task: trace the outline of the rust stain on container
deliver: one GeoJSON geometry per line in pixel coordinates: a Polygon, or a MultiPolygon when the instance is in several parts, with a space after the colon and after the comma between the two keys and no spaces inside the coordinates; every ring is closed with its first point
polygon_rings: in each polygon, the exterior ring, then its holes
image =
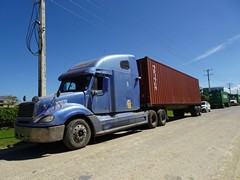
{"type": "Polygon", "coordinates": [[[140,82],[141,104],[153,106],[166,105],[183,105],[200,104],[201,99],[200,98],[199,84],[198,79],[192,77],[188,75],[174,69],[147,57],[141,59],[137,60],[139,75],[141,78],[140,82]]]}

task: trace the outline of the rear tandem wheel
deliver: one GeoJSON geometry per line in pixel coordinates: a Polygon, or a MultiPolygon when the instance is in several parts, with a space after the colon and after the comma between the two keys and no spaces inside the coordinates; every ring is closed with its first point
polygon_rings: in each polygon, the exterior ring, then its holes
{"type": "Polygon", "coordinates": [[[148,125],[147,123],[148,128],[152,129],[153,128],[157,127],[158,123],[158,118],[157,114],[154,110],[150,110],[148,113],[148,125]]]}

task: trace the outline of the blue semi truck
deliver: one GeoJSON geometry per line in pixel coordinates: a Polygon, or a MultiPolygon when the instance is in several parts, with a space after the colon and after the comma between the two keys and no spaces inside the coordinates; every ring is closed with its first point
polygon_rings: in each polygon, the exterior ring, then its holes
{"type": "Polygon", "coordinates": [[[85,147],[89,142],[91,138],[142,125],[146,125],[150,128],[154,128],[159,125],[165,125],[167,118],[166,111],[171,108],[175,116],[183,116],[185,112],[189,112],[194,116],[201,115],[200,104],[200,93],[198,84],[198,80],[157,62],[148,58],[137,61],[133,55],[110,55],[80,63],[59,76],[60,86],[56,94],[43,97],[33,97],[32,101],[28,102],[24,102],[19,105],[18,115],[14,124],[15,132],[15,137],[27,141],[41,143],[63,141],[66,147],[73,150],[85,147]],[[170,79],[165,76],[173,76],[171,82],[167,82],[170,79]],[[178,84],[182,80],[186,85],[182,86],[178,84]],[[146,103],[146,98],[153,98],[153,99],[146,103]],[[143,63],[151,62],[149,67],[143,63]],[[166,79],[165,85],[167,87],[161,87],[166,79]],[[164,99],[160,103],[158,99],[164,99]],[[168,72],[169,75],[161,74],[168,72]],[[187,92],[184,93],[184,87],[187,92]],[[177,84],[177,88],[173,87],[177,84]]]}

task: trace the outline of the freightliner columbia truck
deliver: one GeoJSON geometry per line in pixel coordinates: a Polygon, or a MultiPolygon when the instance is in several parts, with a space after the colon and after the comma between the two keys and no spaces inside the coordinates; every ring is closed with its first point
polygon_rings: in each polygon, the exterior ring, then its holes
{"type": "Polygon", "coordinates": [[[133,55],[126,55],[110,55],[80,63],[59,76],[60,86],[56,94],[44,97],[34,97],[31,102],[24,102],[19,105],[19,111],[14,125],[16,138],[32,142],[43,143],[59,141],[63,141],[66,147],[70,149],[77,149],[85,147],[89,142],[91,138],[142,125],[146,125],[150,128],[154,128],[159,125],[164,126],[167,120],[167,110],[173,110],[174,116],[181,117],[186,113],[191,113],[192,116],[196,116],[201,115],[200,108],[200,93],[198,80],[194,78],[169,67],[147,57],[136,60],[133,55]]]}

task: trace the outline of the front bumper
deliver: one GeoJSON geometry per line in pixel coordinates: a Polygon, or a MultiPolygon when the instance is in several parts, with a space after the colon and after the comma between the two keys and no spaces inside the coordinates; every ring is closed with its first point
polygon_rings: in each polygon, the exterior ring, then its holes
{"type": "Polygon", "coordinates": [[[22,140],[27,141],[39,143],[43,143],[59,141],[63,139],[65,125],[58,125],[60,126],[46,127],[37,128],[35,127],[26,127],[16,126],[14,127],[15,131],[15,137],[22,140]]]}

